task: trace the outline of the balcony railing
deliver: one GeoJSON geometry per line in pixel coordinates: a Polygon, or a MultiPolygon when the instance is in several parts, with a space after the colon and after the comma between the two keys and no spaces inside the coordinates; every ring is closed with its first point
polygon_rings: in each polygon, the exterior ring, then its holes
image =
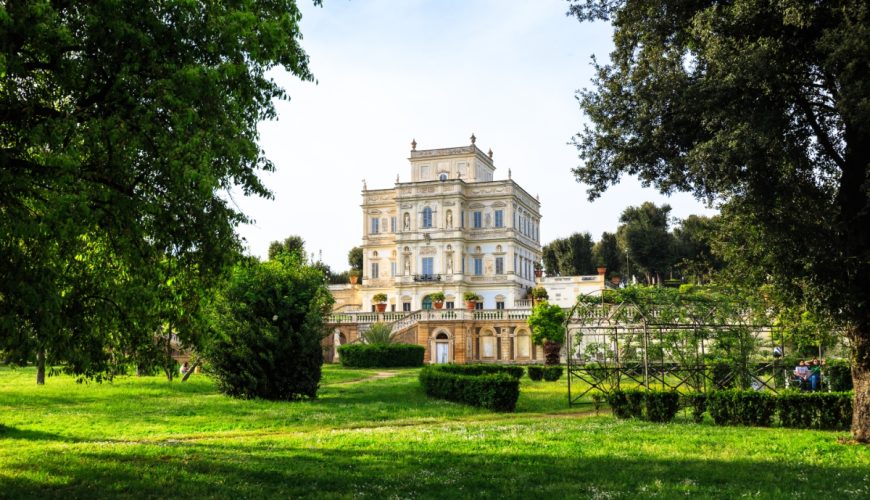
{"type": "Polygon", "coordinates": [[[415,282],[428,282],[441,281],[441,274],[417,274],[413,276],[415,282]]]}

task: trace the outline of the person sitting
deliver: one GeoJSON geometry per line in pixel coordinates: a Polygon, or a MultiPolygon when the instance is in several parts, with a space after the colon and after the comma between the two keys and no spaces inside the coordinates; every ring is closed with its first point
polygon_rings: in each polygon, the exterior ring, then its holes
{"type": "Polygon", "coordinates": [[[806,390],[808,387],[809,373],[809,369],[806,364],[805,360],[800,360],[794,371],[795,381],[797,383],[801,390],[806,390]]]}
{"type": "Polygon", "coordinates": [[[185,375],[189,370],[189,366],[188,362],[184,362],[181,366],[180,369],[180,373],[181,375],[185,375]]]}
{"type": "Polygon", "coordinates": [[[822,363],[815,357],[808,365],[810,390],[816,391],[821,389],[821,371],[822,363]]]}

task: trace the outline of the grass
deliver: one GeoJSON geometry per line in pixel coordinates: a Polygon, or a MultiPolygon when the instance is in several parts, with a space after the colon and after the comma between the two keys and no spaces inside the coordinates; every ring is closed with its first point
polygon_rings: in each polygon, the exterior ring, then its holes
{"type": "Polygon", "coordinates": [[[739,496],[867,498],[870,494],[870,448],[837,443],[846,433],[770,428],[732,428],[689,423],[687,417],[668,425],[615,420],[608,415],[595,416],[587,409],[567,409],[564,379],[554,383],[523,380],[516,414],[501,414],[425,398],[416,379],[417,370],[387,370],[396,376],[375,380],[378,370],[351,370],[327,366],[318,400],[292,403],[235,400],[221,396],[207,378],[195,375],[186,384],[155,378],[120,377],[113,383],[79,385],[67,377],[51,377],[45,387],[35,387],[33,370],[0,370],[0,497],[16,498],[55,497],[226,497],[249,498],[271,497],[366,498],[403,497],[572,497],[613,498],[686,496],[723,498],[739,496]]]}

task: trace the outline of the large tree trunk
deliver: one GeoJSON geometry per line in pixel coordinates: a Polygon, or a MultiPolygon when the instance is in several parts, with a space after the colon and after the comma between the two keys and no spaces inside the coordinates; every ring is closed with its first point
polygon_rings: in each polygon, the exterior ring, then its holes
{"type": "Polygon", "coordinates": [[[37,385],[44,385],[45,381],[45,348],[39,348],[37,352],[37,363],[36,361],[37,368],[37,372],[36,381],[37,385]]]}
{"type": "Polygon", "coordinates": [[[853,404],[852,433],[854,439],[859,442],[870,443],[870,331],[861,331],[857,328],[850,333],[853,346],[852,373],[854,392],[853,404]]]}

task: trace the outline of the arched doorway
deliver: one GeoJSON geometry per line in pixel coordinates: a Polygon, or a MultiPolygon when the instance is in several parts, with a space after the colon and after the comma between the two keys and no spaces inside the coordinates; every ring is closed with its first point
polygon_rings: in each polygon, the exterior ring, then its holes
{"type": "Polygon", "coordinates": [[[435,337],[435,364],[444,364],[449,363],[450,354],[449,343],[449,339],[448,335],[442,332],[435,337]]]}
{"type": "Polygon", "coordinates": [[[432,304],[432,300],[430,296],[428,295],[423,298],[422,303],[422,309],[425,310],[430,310],[433,308],[432,304]]]}

